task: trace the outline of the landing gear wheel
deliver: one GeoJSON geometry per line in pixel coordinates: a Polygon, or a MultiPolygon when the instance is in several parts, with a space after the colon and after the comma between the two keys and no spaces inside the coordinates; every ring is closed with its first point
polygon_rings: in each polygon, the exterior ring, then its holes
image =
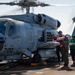
{"type": "Polygon", "coordinates": [[[33,62],[38,63],[42,62],[41,61],[41,57],[39,53],[35,53],[33,58],[33,62]]]}

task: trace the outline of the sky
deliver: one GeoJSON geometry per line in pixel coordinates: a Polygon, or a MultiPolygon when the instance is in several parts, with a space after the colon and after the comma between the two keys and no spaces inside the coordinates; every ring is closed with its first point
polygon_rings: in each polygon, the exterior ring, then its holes
{"type": "MultiPolygon", "coordinates": [[[[67,6],[69,7],[65,6],[49,6],[45,7],[35,7],[34,10],[35,15],[36,14],[40,13],[53,17],[54,19],[58,19],[61,23],[61,25],[58,29],[58,31],[61,30],[63,31],[63,34],[70,34],[71,36],[74,26],[74,24],[72,22],[72,17],[75,16],[75,12],[74,14],[75,10],[75,6],[67,6]]],[[[13,12],[13,10],[17,10],[15,9],[19,7],[15,6],[11,6],[1,5],[0,8],[0,15],[4,15],[14,13],[14,14],[18,12],[13,12]]],[[[38,1],[50,4],[75,4],[75,0],[38,0],[38,1]]],[[[0,0],[0,2],[8,2],[13,1],[15,0],[0,0]]],[[[31,7],[31,11],[32,13],[32,9],[31,7]]],[[[20,14],[20,12],[17,13],[20,14]]]]}

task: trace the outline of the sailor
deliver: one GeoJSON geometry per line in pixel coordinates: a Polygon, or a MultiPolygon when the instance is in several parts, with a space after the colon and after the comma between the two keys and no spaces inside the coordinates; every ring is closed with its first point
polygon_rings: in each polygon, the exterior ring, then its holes
{"type": "Polygon", "coordinates": [[[67,68],[69,63],[68,56],[69,45],[69,41],[67,36],[65,36],[64,39],[63,39],[60,41],[61,45],[60,49],[61,47],[62,58],[64,63],[64,67],[67,66],[67,68]]]}
{"type": "Polygon", "coordinates": [[[70,51],[73,63],[71,66],[75,66],[75,36],[73,34],[72,37],[69,42],[70,46],[70,51]]]}
{"type": "Polygon", "coordinates": [[[60,43],[60,46],[59,44],[56,48],[56,52],[58,60],[58,62],[62,61],[63,59],[62,57],[62,60],[60,60],[62,56],[61,47],[61,45],[60,40],[61,40],[65,37],[64,36],[63,34],[61,30],[60,32],[59,30],[58,35],[56,40],[60,43]],[[60,54],[61,54],[61,55],[60,56],[60,54]]]}

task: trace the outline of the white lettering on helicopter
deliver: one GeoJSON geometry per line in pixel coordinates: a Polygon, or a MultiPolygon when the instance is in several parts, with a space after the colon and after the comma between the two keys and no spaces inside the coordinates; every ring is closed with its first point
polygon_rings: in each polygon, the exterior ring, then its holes
{"type": "Polygon", "coordinates": [[[13,48],[5,48],[4,54],[5,53],[12,53],[13,52],[13,48]]]}

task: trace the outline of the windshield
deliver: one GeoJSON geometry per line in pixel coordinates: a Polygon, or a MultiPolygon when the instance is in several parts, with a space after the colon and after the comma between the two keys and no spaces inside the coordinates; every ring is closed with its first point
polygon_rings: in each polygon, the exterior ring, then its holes
{"type": "Polygon", "coordinates": [[[5,34],[5,31],[6,27],[4,25],[6,21],[0,21],[0,33],[5,34]]]}

